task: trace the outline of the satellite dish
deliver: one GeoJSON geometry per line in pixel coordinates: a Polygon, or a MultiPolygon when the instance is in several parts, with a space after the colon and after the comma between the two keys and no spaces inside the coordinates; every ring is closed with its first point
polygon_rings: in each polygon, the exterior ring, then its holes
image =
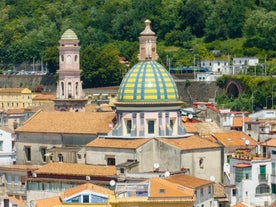
{"type": "Polygon", "coordinates": [[[164,175],[165,177],[169,177],[170,176],[170,172],[168,171],[166,171],[164,175]]]}
{"type": "Polygon", "coordinates": [[[158,169],[160,167],[159,163],[154,163],[154,169],[158,169]]]}
{"type": "Polygon", "coordinates": [[[193,114],[189,114],[188,117],[190,119],[194,118],[193,117],[193,114]]]}
{"type": "Polygon", "coordinates": [[[249,140],[245,140],[245,144],[248,145],[250,144],[250,141],[249,140]]]}
{"type": "Polygon", "coordinates": [[[210,176],[210,181],[214,182],[215,181],[215,177],[214,176],[210,176]]]}
{"type": "Polygon", "coordinates": [[[115,186],[116,183],[115,180],[111,180],[110,182],[110,186],[115,186]]]}

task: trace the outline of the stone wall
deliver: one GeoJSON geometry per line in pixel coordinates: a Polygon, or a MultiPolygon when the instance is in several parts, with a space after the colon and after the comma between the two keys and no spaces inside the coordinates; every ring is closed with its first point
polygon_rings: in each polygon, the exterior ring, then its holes
{"type": "MultiPolygon", "coordinates": [[[[176,82],[181,100],[189,104],[195,101],[209,101],[210,98],[215,98],[218,88],[215,81],[198,81],[176,80],[176,82]]],[[[9,75],[11,76],[4,75],[0,75],[0,88],[24,88],[26,87],[34,91],[35,87],[40,85],[44,86],[44,90],[47,92],[56,92],[56,79],[55,75],[46,75],[42,76],[38,75],[9,75]]],[[[88,88],[83,91],[89,90],[88,88]]]]}
{"type": "Polygon", "coordinates": [[[0,75],[0,87],[3,88],[28,88],[33,91],[34,91],[35,87],[40,86],[40,85],[44,86],[44,90],[48,92],[55,92],[56,88],[56,80],[54,75],[0,75]]]}
{"type": "Polygon", "coordinates": [[[193,81],[187,82],[186,80],[182,80],[180,81],[176,81],[176,82],[181,100],[189,104],[193,102],[194,101],[209,101],[210,98],[215,98],[216,94],[219,89],[215,81],[193,81]]]}

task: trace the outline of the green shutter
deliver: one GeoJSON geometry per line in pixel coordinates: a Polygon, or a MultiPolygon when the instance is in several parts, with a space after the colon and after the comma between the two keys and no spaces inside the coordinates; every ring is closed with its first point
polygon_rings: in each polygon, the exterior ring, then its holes
{"type": "Polygon", "coordinates": [[[265,175],[266,173],[266,165],[261,165],[260,168],[260,173],[261,175],[265,175]]]}

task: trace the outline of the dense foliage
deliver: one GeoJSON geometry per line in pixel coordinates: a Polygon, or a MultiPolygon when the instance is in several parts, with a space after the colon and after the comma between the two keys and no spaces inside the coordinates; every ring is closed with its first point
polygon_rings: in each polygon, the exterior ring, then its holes
{"type": "Polygon", "coordinates": [[[161,63],[166,64],[169,56],[171,65],[192,65],[197,55],[197,60],[215,58],[209,50],[220,50],[222,58],[227,55],[238,56],[257,56],[262,59],[266,58],[268,65],[268,74],[274,73],[276,68],[272,58],[276,58],[276,1],[266,0],[180,0],[141,0],[137,1],[123,0],[62,0],[58,1],[50,0],[2,0],[0,4],[0,61],[6,68],[12,64],[42,60],[48,63],[48,69],[53,73],[58,69],[58,41],[64,31],[69,28],[73,29],[80,39],[81,51],[81,65],[85,87],[112,85],[119,83],[122,76],[123,66],[115,61],[121,55],[133,64],[137,61],[138,44],[137,46],[139,33],[143,30],[145,19],[150,19],[152,23],[152,29],[157,33],[158,41],[158,51],[161,63]]]}
{"type": "Polygon", "coordinates": [[[265,108],[275,108],[276,104],[276,79],[272,77],[266,76],[268,77],[258,77],[246,75],[233,76],[225,75],[217,79],[216,83],[220,88],[224,89],[223,92],[217,94],[216,99],[219,108],[229,108],[235,111],[248,111],[253,112],[265,108]],[[227,95],[226,87],[229,80],[239,81],[242,85],[243,89],[242,93],[237,97],[227,95]]]}

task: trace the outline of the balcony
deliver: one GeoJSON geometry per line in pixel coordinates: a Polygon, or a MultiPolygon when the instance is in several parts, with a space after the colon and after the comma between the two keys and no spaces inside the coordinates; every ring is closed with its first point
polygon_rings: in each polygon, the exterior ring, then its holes
{"type": "Polygon", "coordinates": [[[258,175],[259,181],[267,181],[268,179],[268,174],[260,174],[258,175]]]}

